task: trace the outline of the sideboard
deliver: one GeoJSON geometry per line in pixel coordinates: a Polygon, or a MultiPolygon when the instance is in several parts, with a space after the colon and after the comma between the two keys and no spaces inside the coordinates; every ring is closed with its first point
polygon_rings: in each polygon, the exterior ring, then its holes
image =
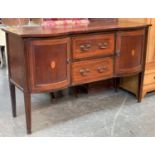
{"type": "Polygon", "coordinates": [[[142,87],[144,72],[144,65],[146,54],[148,27],[151,25],[144,24],[128,23],[118,22],[114,24],[101,22],[94,22],[85,27],[69,27],[55,28],[29,27],[14,27],[3,29],[6,33],[8,61],[9,77],[10,90],[11,96],[13,117],[16,117],[16,107],[15,86],[23,92],[24,96],[26,117],[27,133],[31,133],[31,93],[48,92],[52,92],[69,87],[106,79],[114,78],[116,83],[115,87],[117,88],[119,78],[122,77],[134,75],[139,75],[138,101],[140,102],[142,97],[142,87]]]}

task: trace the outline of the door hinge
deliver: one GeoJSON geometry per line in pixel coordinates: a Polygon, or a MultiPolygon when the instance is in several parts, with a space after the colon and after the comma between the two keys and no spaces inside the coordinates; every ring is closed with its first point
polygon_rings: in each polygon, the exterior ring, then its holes
{"type": "Polygon", "coordinates": [[[71,59],[69,58],[67,58],[67,63],[70,63],[71,61],[71,59]]]}
{"type": "Polygon", "coordinates": [[[117,50],[116,52],[116,56],[119,57],[120,55],[120,50],[117,50]]]}

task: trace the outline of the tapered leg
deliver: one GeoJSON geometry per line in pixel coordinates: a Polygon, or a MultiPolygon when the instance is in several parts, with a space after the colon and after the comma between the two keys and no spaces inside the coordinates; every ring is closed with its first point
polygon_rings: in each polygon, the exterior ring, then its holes
{"type": "Polygon", "coordinates": [[[120,80],[120,78],[115,78],[114,80],[114,84],[115,92],[119,92],[118,91],[120,80]]]}
{"type": "Polygon", "coordinates": [[[13,117],[16,117],[16,98],[15,85],[10,82],[10,93],[11,99],[12,109],[12,113],[13,117]]]}
{"type": "Polygon", "coordinates": [[[74,97],[78,98],[78,87],[74,86],[75,87],[72,87],[74,97]]]}
{"type": "Polygon", "coordinates": [[[26,92],[24,92],[24,96],[25,106],[26,120],[27,132],[29,134],[31,134],[31,94],[26,92]]]}
{"type": "Polygon", "coordinates": [[[54,93],[55,92],[50,93],[51,97],[51,98],[55,104],[56,102],[56,95],[54,93]]]}
{"type": "Polygon", "coordinates": [[[144,73],[143,72],[139,74],[139,80],[138,93],[138,102],[140,103],[142,100],[143,96],[142,91],[143,87],[143,83],[144,73]]]}
{"type": "Polygon", "coordinates": [[[51,94],[50,92],[52,99],[56,99],[56,97],[54,93],[52,92],[51,94]]]}

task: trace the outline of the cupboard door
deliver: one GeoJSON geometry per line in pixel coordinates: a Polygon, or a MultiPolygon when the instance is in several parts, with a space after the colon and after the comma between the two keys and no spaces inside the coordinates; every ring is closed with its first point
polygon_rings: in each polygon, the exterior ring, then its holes
{"type": "Polygon", "coordinates": [[[32,91],[43,91],[57,89],[63,88],[68,86],[70,81],[69,65],[68,61],[69,57],[69,39],[59,39],[55,40],[35,40],[31,41],[30,46],[29,54],[30,56],[30,71],[31,79],[32,91]]]}
{"type": "Polygon", "coordinates": [[[137,73],[141,71],[142,70],[142,66],[143,62],[142,63],[143,58],[144,40],[144,30],[135,30],[137,31],[119,32],[117,33],[116,48],[116,57],[115,74],[118,75],[124,75],[137,73]]]}

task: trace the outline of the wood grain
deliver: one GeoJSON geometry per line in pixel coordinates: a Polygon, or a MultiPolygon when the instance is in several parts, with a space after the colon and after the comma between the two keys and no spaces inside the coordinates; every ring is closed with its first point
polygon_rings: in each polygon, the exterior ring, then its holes
{"type": "Polygon", "coordinates": [[[74,62],[72,65],[72,85],[85,83],[92,82],[99,80],[101,80],[112,77],[113,75],[113,57],[107,57],[109,58],[95,59],[84,61],[74,62]]]}
{"type": "Polygon", "coordinates": [[[69,40],[70,39],[67,38],[63,39],[58,39],[54,40],[50,39],[42,40],[35,40],[30,42],[29,47],[30,45],[29,56],[30,62],[30,66],[31,88],[32,91],[40,91],[53,90],[63,88],[69,86],[70,82],[70,65],[67,61],[70,57],[70,45],[69,40]]]}
{"type": "Polygon", "coordinates": [[[116,53],[117,56],[116,57],[115,74],[117,75],[133,73],[139,72],[142,70],[143,58],[142,60],[144,48],[144,30],[136,30],[138,31],[122,32],[118,32],[117,35],[116,53]]]}
{"type": "Polygon", "coordinates": [[[114,33],[110,33],[112,34],[103,34],[93,35],[89,35],[74,37],[72,38],[73,48],[73,59],[84,58],[95,56],[102,56],[109,55],[114,53],[114,33]]]}

